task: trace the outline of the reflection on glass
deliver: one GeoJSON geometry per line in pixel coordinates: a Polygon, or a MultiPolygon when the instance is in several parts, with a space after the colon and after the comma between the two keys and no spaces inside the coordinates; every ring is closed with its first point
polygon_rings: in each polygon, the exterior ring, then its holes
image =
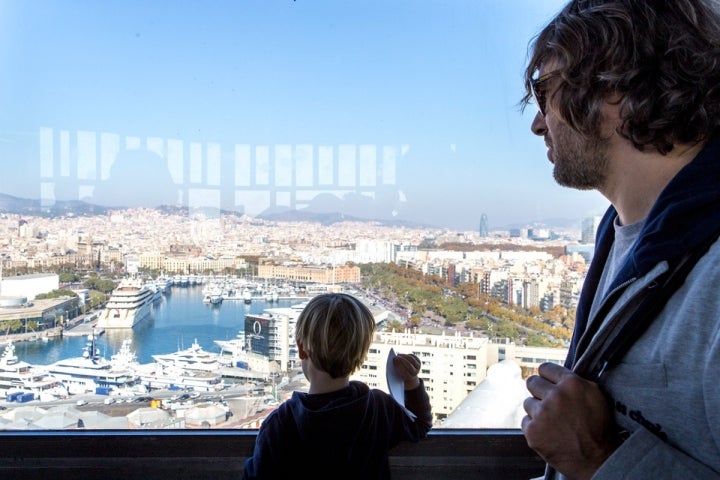
{"type": "MultiPolygon", "coordinates": [[[[419,355],[438,428],[519,428],[518,409],[525,395],[523,380],[541,361],[562,361],[598,215],[606,203],[598,196],[555,187],[543,145],[528,132],[531,119],[518,111],[527,41],[562,2],[521,1],[505,4],[413,2],[224,2],[206,7],[179,5],[170,12],[159,3],[102,4],[72,8],[65,2],[44,2],[41,9],[18,3],[3,6],[1,65],[11,74],[0,79],[3,115],[0,119],[0,275],[0,345],[7,346],[0,373],[0,429],[15,429],[25,406],[68,409],[79,418],[94,411],[143,427],[255,428],[292,390],[305,388],[293,339],[293,320],[304,301],[320,291],[339,289],[361,296],[377,316],[378,334],[367,361],[355,377],[386,390],[384,362],[390,348],[419,355]],[[94,363],[131,358],[137,377],[127,386],[100,381],[51,399],[35,376],[20,377],[19,365],[32,364],[42,376],[58,361],[79,356],[117,283],[133,276],[155,292],[149,318],[126,330],[95,327],[94,363]],[[176,364],[157,364],[160,354],[176,354],[176,364]]],[[[84,428],[117,428],[118,419],[102,424],[83,419],[84,428]]]]}

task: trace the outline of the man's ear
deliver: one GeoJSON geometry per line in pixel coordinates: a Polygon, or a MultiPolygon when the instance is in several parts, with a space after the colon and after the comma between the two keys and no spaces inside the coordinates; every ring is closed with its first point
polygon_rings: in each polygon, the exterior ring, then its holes
{"type": "Polygon", "coordinates": [[[303,345],[301,342],[297,342],[298,350],[298,355],[301,360],[308,358],[308,356],[303,347],[303,345]]]}

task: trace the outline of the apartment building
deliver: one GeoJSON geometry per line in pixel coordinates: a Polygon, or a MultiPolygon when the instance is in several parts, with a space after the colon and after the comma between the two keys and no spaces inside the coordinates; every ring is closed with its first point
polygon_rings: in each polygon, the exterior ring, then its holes
{"type": "Polygon", "coordinates": [[[535,372],[540,363],[547,361],[562,363],[567,353],[566,349],[541,348],[521,346],[510,343],[493,343],[486,337],[475,336],[471,334],[463,335],[458,332],[454,335],[416,333],[407,332],[378,332],[369,352],[367,360],[353,378],[365,382],[372,388],[377,388],[387,392],[386,366],[389,353],[391,349],[396,353],[413,353],[419,357],[422,362],[420,377],[424,380],[433,408],[433,412],[436,421],[441,421],[454,412],[461,402],[485,380],[490,367],[502,361],[512,361],[518,364],[524,374],[535,372]]]}

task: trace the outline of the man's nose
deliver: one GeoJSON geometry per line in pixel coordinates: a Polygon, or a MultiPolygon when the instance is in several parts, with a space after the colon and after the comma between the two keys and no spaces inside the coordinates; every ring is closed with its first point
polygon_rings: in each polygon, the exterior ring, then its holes
{"type": "Polygon", "coordinates": [[[533,120],[531,127],[531,131],[536,135],[540,136],[544,136],[547,132],[547,125],[545,121],[545,117],[538,111],[533,120]]]}

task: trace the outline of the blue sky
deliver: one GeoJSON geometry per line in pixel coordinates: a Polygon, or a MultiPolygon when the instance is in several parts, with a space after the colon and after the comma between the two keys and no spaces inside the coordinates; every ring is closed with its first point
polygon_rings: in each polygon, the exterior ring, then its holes
{"type": "Polygon", "coordinates": [[[402,219],[457,229],[477,229],[481,213],[487,213],[491,229],[562,217],[579,222],[583,216],[601,213],[608,201],[595,192],[578,192],[555,185],[542,139],[529,133],[534,107],[521,114],[517,105],[528,41],[565,2],[554,0],[455,0],[375,1],[317,0],[155,1],[1,0],[0,9],[0,109],[0,192],[29,198],[72,199],[131,205],[157,202],[155,183],[166,176],[176,203],[242,205],[248,213],[257,213],[269,202],[273,208],[339,208],[352,216],[371,211],[374,216],[402,219]],[[300,150],[318,157],[322,146],[330,149],[335,157],[335,184],[298,193],[283,184],[307,175],[306,188],[323,175],[320,160],[302,162],[300,150]],[[133,165],[120,190],[127,198],[112,197],[111,163],[133,165]],[[116,151],[149,145],[148,138],[160,139],[154,153],[136,164],[116,151]],[[169,139],[180,140],[186,150],[181,159],[170,159],[169,139]],[[255,191],[248,193],[241,187],[243,160],[255,191]],[[101,152],[104,133],[110,136],[116,157],[101,152]],[[234,152],[236,144],[252,150],[252,160],[234,152]],[[97,153],[82,152],[89,133],[97,153]],[[51,147],[39,140],[41,128],[52,140],[51,147]],[[163,172],[141,167],[157,160],[163,172]],[[342,180],[356,175],[363,189],[342,180]],[[190,144],[198,145],[198,157],[192,161],[190,144]],[[368,163],[347,171],[347,162],[368,163]],[[273,160],[261,161],[266,148],[273,160]],[[212,145],[220,145],[213,161],[212,145]]]}

